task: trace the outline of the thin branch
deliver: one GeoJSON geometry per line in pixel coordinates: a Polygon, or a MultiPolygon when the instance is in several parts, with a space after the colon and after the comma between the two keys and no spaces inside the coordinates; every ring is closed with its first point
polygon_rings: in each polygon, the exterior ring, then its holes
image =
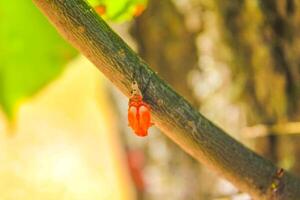
{"type": "Polygon", "coordinates": [[[84,0],[32,0],[48,18],[67,41],[68,41],[96,65],[98,69],[116,86],[128,97],[130,94],[130,84],[134,73],[141,90],[144,91],[145,84],[150,79],[149,85],[143,95],[147,102],[151,105],[155,125],[160,128],[163,132],[183,149],[195,158],[230,181],[241,190],[250,194],[254,199],[270,199],[276,196],[276,199],[283,199],[294,200],[299,199],[300,193],[300,183],[298,179],[285,172],[280,179],[280,188],[273,188],[274,176],[278,170],[272,163],[259,156],[235,140],[204,117],[185,100],[177,94],[151,70],[145,62],[125,44],[123,40],[115,33],[110,28],[95,12],[84,0]]]}
{"type": "Polygon", "coordinates": [[[286,122],[288,123],[283,123],[271,125],[259,124],[254,126],[248,127],[246,127],[242,130],[243,134],[241,134],[247,138],[253,138],[262,137],[270,135],[299,135],[300,133],[300,122],[286,122]]]}

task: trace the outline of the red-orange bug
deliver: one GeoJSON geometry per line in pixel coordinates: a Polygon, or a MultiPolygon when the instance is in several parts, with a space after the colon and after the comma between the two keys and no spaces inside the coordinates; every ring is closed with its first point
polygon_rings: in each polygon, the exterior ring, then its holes
{"type": "Polygon", "coordinates": [[[132,87],[131,96],[129,100],[128,117],[128,122],[130,127],[134,130],[135,134],[142,137],[147,136],[149,127],[152,125],[151,120],[150,106],[147,103],[143,102],[143,98],[141,93],[136,82],[134,81],[132,85],[132,87]]]}

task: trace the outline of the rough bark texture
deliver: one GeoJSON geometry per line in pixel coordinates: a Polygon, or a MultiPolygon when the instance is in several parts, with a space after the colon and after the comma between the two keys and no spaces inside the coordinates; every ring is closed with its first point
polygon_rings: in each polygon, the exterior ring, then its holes
{"type": "Polygon", "coordinates": [[[93,9],[83,0],[32,0],[49,19],[66,40],[67,40],[95,64],[98,68],[107,77],[126,95],[130,96],[130,85],[134,73],[135,73],[137,82],[142,90],[150,78],[149,86],[143,95],[152,108],[154,119],[154,123],[169,137],[191,155],[230,181],[240,189],[250,194],[256,199],[271,199],[275,195],[277,199],[295,200],[300,198],[300,181],[286,172],[280,180],[279,189],[277,192],[271,192],[271,188],[277,169],[271,162],[264,159],[248,149],[225,133],[204,117],[185,100],[177,94],[152,71],[143,60],[140,59],[109,27],[101,18],[97,16],[93,9]]]}
{"type": "MultiPolygon", "coordinates": [[[[230,65],[234,81],[238,87],[241,87],[239,97],[243,101],[247,103],[246,109],[248,116],[248,124],[254,124],[258,123],[267,124],[275,124],[279,119],[275,116],[282,115],[284,109],[282,104],[283,100],[277,101],[275,106],[272,102],[275,96],[273,92],[279,93],[282,98],[284,98],[284,91],[280,90],[283,86],[276,91],[273,90],[274,85],[267,84],[269,82],[278,81],[277,76],[282,76],[274,71],[271,62],[266,57],[264,60],[256,61],[259,53],[255,49],[259,48],[258,41],[249,39],[249,33],[255,35],[251,32],[256,29],[249,30],[247,20],[246,8],[247,4],[247,0],[227,0],[229,1],[216,0],[216,2],[219,12],[222,30],[224,33],[224,39],[232,52],[233,56],[231,65],[230,65]],[[263,78],[262,74],[268,74],[269,78],[263,78]],[[256,66],[263,66],[261,70],[256,66]]],[[[266,137],[256,139],[256,150],[275,163],[278,162],[276,148],[277,150],[277,136],[271,135],[266,137]]],[[[253,25],[258,22],[252,22],[253,25]]],[[[280,85],[285,83],[279,82],[280,85]]]]}
{"type": "MultiPolygon", "coordinates": [[[[192,105],[196,106],[199,104],[193,93],[191,86],[188,83],[189,76],[192,70],[196,70],[198,63],[196,41],[196,34],[192,33],[187,29],[184,16],[178,10],[171,0],[149,0],[146,10],[135,20],[131,29],[131,33],[137,42],[139,55],[165,80],[181,95],[189,101],[192,105]]],[[[162,173],[163,179],[171,183],[180,183],[181,188],[178,188],[176,193],[169,194],[171,184],[161,184],[160,190],[165,192],[159,192],[151,196],[152,199],[187,199],[191,200],[208,199],[203,192],[203,185],[208,184],[201,181],[205,177],[201,177],[201,167],[199,163],[161,133],[158,137],[152,138],[144,146],[147,161],[153,159],[151,152],[147,151],[147,147],[157,140],[165,144],[170,155],[166,158],[157,166],[157,162],[149,162],[146,166],[156,165],[155,167],[162,173]],[[178,176],[173,175],[175,170],[178,176]]]]}
{"type": "Polygon", "coordinates": [[[148,64],[165,80],[181,95],[194,105],[199,105],[193,94],[192,90],[188,84],[188,77],[191,70],[196,70],[198,65],[196,41],[196,34],[189,32],[185,25],[184,17],[176,9],[175,5],[169,0],[162,1],[160,0],[151,0],[148,5],[146,11],[136,20],[132,30],[132,32],[139,44],[138,48],[140,56],[147,61],[148,64]]]}
{"type": "MultiPolygon", "coordinates": [[[[300,73],[299,52],[295,49],[299,49],[300,33],[299,35],[300,8],[300,4],[293,0],[261,0],[257,1],[247,0],[226,0],[228,1],[215,0],[219,11],[222,28],[223,36],[233,54],[233,64],[230,65],[234,80],[235,82],[242,81],[240,95],[246,103],[249,124],[265,124],[271,127],[275,127],[290,121],[290,122],[299,121],[300,107],[299,95],[300,87],[300,73]]],[[[289,157],[295,160],[290,167],[294,173],[300,174],[299,148],[299,138],[286,136],[285,140],[281,137],[276,136],[276,129],[269,130],[269,136],[256,139],[256,149],[265,156],[269,158],[274,162],[280,163],[283,159],[289,157]],[[293,146],[293,152],[284,152],[285,146],[293,146]]]]}

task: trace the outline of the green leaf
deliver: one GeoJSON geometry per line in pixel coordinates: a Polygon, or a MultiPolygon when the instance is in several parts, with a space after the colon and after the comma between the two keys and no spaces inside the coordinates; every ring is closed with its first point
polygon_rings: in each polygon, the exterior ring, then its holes
{"type": "Polygon", "coordinates": [[[135,16],[137,15],[142,11],[140,10],[145,8],[147,4],[147,0],[88,0],[89,3],[94,7],[101,6],[105,8],[105,13],[101,16],[106,20],[116,22],[122,22],[130,20],[135,16]]]}
{"type": "Polygon", "coordinates": [[[13,111],[17,109],[17,104],[24,99],[29,97],[38,91],[61,72],[67,61],[68,61],[76,55],[76,51],[67,44],[63,40],[45,18],[31,2],[27,0],[19,0],[15,2],[4,0],[0,0],[0,103],[2,108],[9,117],[12,117],[13,111]]]}

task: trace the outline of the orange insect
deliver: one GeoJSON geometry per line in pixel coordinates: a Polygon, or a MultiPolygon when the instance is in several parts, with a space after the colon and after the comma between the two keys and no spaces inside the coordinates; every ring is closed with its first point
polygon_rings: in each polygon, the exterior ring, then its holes
{"type": "Polygon", "coordinates": [[[143,98],[141,93],[136,82],[134,81],[132,85],[132,87],[131,96],[129,100],[128,117],[128,121],[129,125],[134,131],[136,135],[143,137],[148,135],[148,131],[149,127],[153,125],[151,122],[150,106],[147,103],[143,102],[143,98]]]}

